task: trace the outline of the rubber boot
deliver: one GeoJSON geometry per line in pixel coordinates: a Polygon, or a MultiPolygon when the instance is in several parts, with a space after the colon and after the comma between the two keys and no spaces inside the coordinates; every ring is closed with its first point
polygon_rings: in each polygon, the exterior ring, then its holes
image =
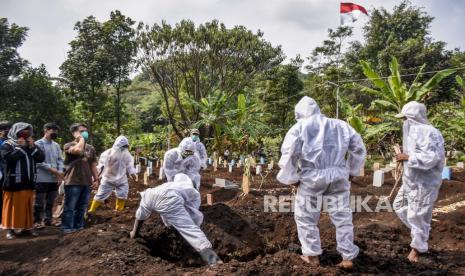
{"type": "Polygon", "coordinates": [[[102,204],[102,202],[94,199],[93,200],[91,204],[91,207],[89,208],[88,213],[92,213],[96,211],[102,204]]]}
{"type": "Polygon", "coordinates": [[[204,261],[206,263],[210,266],[213,266],[217,264],[222,264],[223,262],[211,248],[206,248],[199,252],[199,253],[201,257],[204,261]]]}
{"type": "Polygon", "coordinates": [[[125,200],[123,199],[121,199],[117,198],[116,201],[116,211],[123,211],[124,209],[125,204],[125,200]]]}

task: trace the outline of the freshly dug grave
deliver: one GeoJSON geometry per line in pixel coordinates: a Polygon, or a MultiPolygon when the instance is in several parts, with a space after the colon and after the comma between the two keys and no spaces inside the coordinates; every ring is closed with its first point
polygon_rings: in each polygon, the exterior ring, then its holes
{"type": "MultiPolygon", "coordinates": [[[[212,194],[215,203],[211,206],[203,205],[201,209],[205,217],[202,228],[225,264],[212,268],[203,265],[199,256],[182,238],[175,230],[164,226],[159,216],[154,214],[144,225],[139,239],[131,240],[129,236],[139,199],[138,191],[148,188],[140,183],[132,183],[126,209],[121,213],[113,212],[114,202],[113,196],[106,206],[99,210],[85,230],[61,237],[57,228],[50,227],[42,231],[39,238],[20,237],[12,241],[5,240],[4,235],[0,235],[0,270],[2,275],[73,275],[80,274],[93,275],[106,273],[110,275],[174,275],[187,273],[191,275],[209,274],[268,275],[348,274],[334,267],[341,259],[336,250],[335,231],[327,214],[323,213],[320,220],[320,231],[324,252],[321,258],[322,267],[315,269],[309,268],[299,260],[300,246],[292,213],[276,213],[264,212],[264,195],[289,195],[292,191],[276,182],[274,176],[268,176],[262,190],[256,190],[261,183],[256,178],[252,185],[253,190],[248,196],[242,196],[239,190],[225,190],[212,187],[215,177],[224,177],[230,179],[225,168],[216,172],[204,171],[201,193],[204,201],[207,193],[212,194]]],[[[430,243],[431,249],[420,264],[412,265],[406,259],[409,249],[409,230],[404,227],[393,213],[354,213],[355,242],[360,248],[360,254],[356,261],[355,274],[415,274],[432,275],[465,274],[465,242],[463,233],[465,229],[465,206],[458,205],[452,212],[434,214],[430,243]]],[[[380,188],[373,187],[371,176],[356,178],[352,186],[352,195],[372,195],[373,199],[368,202],[370,206],[376,205],[376,199],[391,192],[393,179],[388,178],[387,183],[380,188]]],[[[465,183],[454,177],[452,181],[444,181],[436,207],[448,206],[465,199],[465,183]]],[[[232,173],[231,179],[240,184],[241,172],[232,173]]],[[[161,182],[153,177],[149,186],[154,186],[161,182]]]]}

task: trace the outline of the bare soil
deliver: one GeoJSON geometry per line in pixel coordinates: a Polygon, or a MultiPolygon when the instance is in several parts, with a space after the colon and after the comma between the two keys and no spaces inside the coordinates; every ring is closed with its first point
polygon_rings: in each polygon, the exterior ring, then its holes
{"type": "MultiPolygon", "coordinates": [[[[447,213],[434,213],[430,242],[430,252],[422,256],[420,264],[412,264],[407,261],[410,238],[408,229],[402,225],[394,213],[385,212],[375,213],[360,212],[354,213],[355,242],[361,250],[354,270],[348,273],[334,267],[342,259],[336,251],[335,230],[327,214],[323,213],[319,225],[324,252],[321,258],[322,267],[316,269],[306,266],[299,258],[300,246],[292,213],[282,213],[264,212],[264,195],[291,195],[291,189],[275,181],[276,169],[263,179],[259,176],[253,176],[251,193],[245,196],[238,190],[226,190],[211,186],[217,176],[241,184],[243,172],[235,167],[232,175],[223,167],[216,172],[209,170],[203,171],[201,192],[203,204],[201,209],[205,217],[202,228],[225,264],[211,268],[203,265],[199,256],[180,236],[175,230],[164,226],[159,216],[154,214],[143,226],[140,239],[130,240],[129,236],[139,199],[138,192],[148,188],[141,183],[131,183],[130,194],[125,210],[119,213],[113,210],[115,202],[114,197],[90,220],[85,230],[64,236],[60,234],[59,227],[46,227],[37,238],[21,236],[11,241],[5,240],[5,232],[0,232],[0,275],[133,275],[137,274],[150,275],[221,275],[225,274],[250,275],[319,275],[369,274],[402,275],[465,275],[465,206],[461,205],[447,213]],[[206,206],[206,194],[212,194],[214,202],[212,206],[206,206]]],[[[443,182],[436,207],[443,207],[465,200],[465,171],[454,171],[452,180],[443,182]]],[[[391,176],[381,188],[373,187],[371,175],[369,171],[367,176],[354,179],[352,186],[352,195],[372,195],[369,205],[374,207],[377,198],[390,193],[394,183],[391,176]]],[[[162,183],[153,175],[148,186],[153,187],[162,183]]]]}

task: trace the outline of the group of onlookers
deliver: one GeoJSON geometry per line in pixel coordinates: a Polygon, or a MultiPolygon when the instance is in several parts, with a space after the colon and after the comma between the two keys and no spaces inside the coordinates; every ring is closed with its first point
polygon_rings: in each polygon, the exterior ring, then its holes
{"type": "Polygon", "coordinates": [[[60,127],[54,123],[46,123],[43,128],[43,138],[37,141],[33,139],[33,128],[30,124],[19,122],[14,124],[4,121],[0,125],[0,168],[2,195],[1,225],[3,229],[7,230],[6,239],[14,239],[17,234],[26,233],[36,236],[38,230],[53,223],[53,209],[60,185],[64,185],[64,206],[61,218],[61,226],[64,233],[71,233],[84,228],[84,217],[89,200],[91,186],[97,186],[99,181],[97,170],[97,159],[95,149],[85,142],[90,138],[86,125],[81,123],[75,123],[69,128],[75,140],[64,145],[64,160],[60,146],[55,140],[59,137],[60,127]]]}

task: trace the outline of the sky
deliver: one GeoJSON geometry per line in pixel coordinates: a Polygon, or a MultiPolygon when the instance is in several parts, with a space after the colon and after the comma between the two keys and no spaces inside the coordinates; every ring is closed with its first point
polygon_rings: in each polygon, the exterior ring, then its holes
{"type": "MultiPolygon", "coordinates": [[[[339,24],[339,1],[331,0],[175,0],[0,0],[0,17],[7,17],[9,22],[28,27],[28,37],[19,51],[21,56],[29,61],[33,67],[43,63],[52,76],[59,76],[59,67],[66,57],[66,53],[69,49],[68,43],[76,36],[73,25],[91,14],[101,21],[108,20],[110,12],[117,9],[137,22],[141,21],[148,24],[159,23],[163,20],[173,24],[183,19],[189,19],[198,24],[217,19],[230,27],[241,25],[255,31],[259,29],[264,32],[264,37],[274,45],[281,45],[286,57],[292,58],[299,54],[303,57],[308,57],[313,49],[327,37],[327,28],[337,28],[339,24]]],[[[435,40],[446,41],[448,49],[460,48],[465,50],[465,37],[462,30],[465,25],[465,0],[411,0],[414,5],[424,7],[424,11],[435,17],[431,27],[431,34],[435,40]]],[[[385,0],[355,0],[351,2],[364,6],[367,10],[382,7],[390,10],[401,1],[385,0]]],[[[362,18],[354,24],[354,39],[361,39],[362,35],[361,27],[368,19],[362,18]]]]}

